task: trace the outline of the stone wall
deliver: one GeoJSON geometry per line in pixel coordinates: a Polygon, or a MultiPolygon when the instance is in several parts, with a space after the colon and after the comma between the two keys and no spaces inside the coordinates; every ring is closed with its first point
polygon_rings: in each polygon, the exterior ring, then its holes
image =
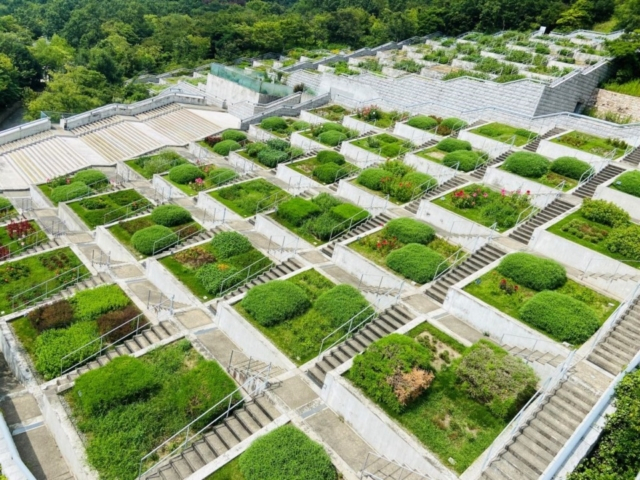
{"type": "Polygon", "coordinates": [[[600,112],[610,112],[625,117],[629,116],[634,121],[640,121],[640,97],[622,94],[598,88],[595,102],[593,106],[600,112]]]}

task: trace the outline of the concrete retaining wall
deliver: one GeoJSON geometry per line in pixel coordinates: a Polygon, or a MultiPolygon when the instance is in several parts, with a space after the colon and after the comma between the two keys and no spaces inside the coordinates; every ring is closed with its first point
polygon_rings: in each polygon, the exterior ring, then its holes
{"type": "Polygon", "coordinates": [[[405,123],[396,123],[393,133],[395,135],[400,136],[409,140],[416,145],[420,145],[427,142],[431,140],[441,140],[441,137],[433,133],[429,132],[416,128],[410,126],[405,123]]]}
{"type": "Polygon", "coordinates": [[[623,116],[627,116],[631,117],[633,121],[640,121],[640,98],[633,96],[610,91],[602,89],[598,89],[595,103],[594,105],[599,111],[610,112],[623,116]]]}
{"type": "Polygon", "coordinates": [[[530,192],[531,196],[531,203],[542,209],[548,204],[555,199],[555,197],[560,191],[521,176],[503,170],[495,166],[492,166],[487,168],[483,181],[484,184],[493,185],[504,189],[511,192],[516,191],[520,191],[523,193],[530,192]]]}
{"type": "Polygon", "coordinates": [[[464,140],[470,142],[473,148],[479,150],[486,152],[491,151],[492,157],[494,158],[508,151],[512,147],[508,144],[494,140],[471,132],[467,130],[462,130],[457,137],[461,140],[464,140]]]}
{"type": "Polygon", "coordinates": [[[248,136],[253,140],[259,142],[265,142],[272,139],[277,139],[282,140],[282,138],[277,136],[255,125],[250,125],[248,129],[248,136]]]}
{"type": "Polygon", "coordinates": [[[565,156],[574,157],[593,165],[606,161],[607,160],[603,157],[580,150],[556,143],[545,139],[541,141],[537,151],[538,154],[545,156],[551,159],[556,159],[565,156]]]}
{"type": "MultiPolygon", "coordinates": [[[[337,244],[334,250],[332,258],[333,263],[351,274],[360,280],[361,275],[363,284],[372,287],[379,287],[384,290],[399,289],[404,282],[388,271],[361,256],[344,244],[337,244]]],[[[406,283],[414,283],[407,280],[406,283]]]]}
{"type": "Polygon", "coordinates": [[[438,179],[438,183],[442,184],[455,176],[456,171],[446,166],[423,158],[418,156],[413,153],[407,153],[404,158],[404,163],[415,168],[418,171],[432,176],[438,179]]]}
{"type": "Polygon", "coordinates": [[[289,185],[288,190],[292,193],[295,191],[301,191],[310,188],[322,188],[323,185],[308,177],[290,168],[284,164],[279,164],[276,173],[276,177],[289,185]]]}
{"type": "MultiPolygon", "coordinates": [[[[621,208],[628,212],[632,219],[637,222],[640,221],[640,198],[609,187],[606,183],[597,187],[596,191],[593,197],[595,199],[600,199],[609,201],[614,203],[621,208]]],[[[606,182],[610,185],[612,182],[606,182]]]]}
{"type": "Polygon", "coordinates": [[[234,221],[240,221],[245,219],[209,195],[210,192],[198,192],[197,203],[197,207],[206,211],[217,219],[224,217],[225,222],[234,221]]]}
{"type": "Polygon", "coordinates": [[[162,175],[158,174],[154,174],[152,178],[152,186],[157,192],[161,193],[163,199],[167,199],[180,198],[184,198],[189,197],[183,191],[166,180],[162,175]]]}
{"type": "Polygon", "coordinates": [[[0,145],[6,144],[15,141],[40,133],[48,131],[51,129],[51,122],[49,118],[45,118],[34,121],[12,128],[0,132],[0,145]]]}
{"type": "Polygon", "coordinates": [[[247,159],[236,152],[232,150],[229,155],[229,163],[235,168],[244,172],[250,172],[262,169],[267,171],[266,167],[262,167],[256,163],[252,161],[247,159]]]}
{"type": "Polygon", "coordinates": [[[314,114],[306,110],[301,110],[299,120],[307,122],[312,125],[316,125],[330,122],[323,117],[314,114]]]}
{"type": "Polygon", "coordinates": [[[367,210],[374,216],[387,209],[388,207],[393,205],[386,199],[377,195],[367,192],[346,180],[340,180],[338,188],[337,195],[346,199],[356,205],[367,210]]]}
{"type": "Polygon", "coordinates": [[[385,129],[378,127],[363,121],[357,119],[353,116],[344,116],[342,123],[346,128],[357,131],[362,134],[363,133],[371,132],[371,131],[380,133],[384,132],[385,129]]]}
{"type": "Polygon", "coordinates": [[[361,168],[365,168],[372,165],[385,162],[387,158],[356,146],[349,142],[343,142],[341,146],[340,153],[346,157],[349,161],[351,163],[361,168]]]}
{"type": "Polygon", "coordinates": [[[193,294],[170,272],[159,262],[153,258],[148,258],[146,261],[145,277],[152,283],[168,298],[174,298],[175,302],[191,305],[198,305],[200,301],[205,301],[208,299],[199,299],[193,294]]]}
{"type": "Polygon", "coordinates": [[[301,148],[307,152],[312,150],[316,150],[331,149],[331,147],[325,145],[319,142],[317,142],[306,137],[295,131],[291,136],[291,145],[297,147],[301,148]]]}
{"type": "Polygon", "coordinates": [[[300,250],[313,249],[315,247],[295,234],[268,217],[259,213],[256,217],[255,230],[265,237],[271,239],[274,244],[272,247],[277,247],[277,245],[289,248],[296,248],[300,250]]]}
{"type": "Polygon", "coordinates": [[[29,189],[30,191],[30,195],[34,208],[55,208],[52,202],[44,194],[38,187],[37,185],[30,185],[29,189]]]}
{"type": "Polygon", "coordinates": [[[121,262],[137,264],[139,259],[138,259],[123,245],[113,236],[105,226],[98,226],[95,231],[95,242],[102,251],[107,252],[112,260],[121,262]]]}
{"type": "Polygon", "coordinates": [[[83,231],[90,232],[89,228],[76,214],[66,203],[58,203],[58,216],[68,229],[72,231],[83,231]]]}

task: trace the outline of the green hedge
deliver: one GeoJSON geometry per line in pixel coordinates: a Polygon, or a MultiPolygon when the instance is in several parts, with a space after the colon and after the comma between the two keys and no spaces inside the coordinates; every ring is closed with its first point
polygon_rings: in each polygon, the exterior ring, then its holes
{"type": "Polygon", "coordinates": [[[340,219],[344,221],[353,219],[354,223],[358,222],[364,219],[369,215],[367,211],[358,206],[348,203],[345,203],[338,205],[331,208],[331,213],[340,219]]]}
{"type": "Polygon", "coordinates": [[[333,146],[337,146],[348,138],[347,135],[338,131],[327,131],[322,133],[317,137],[319,141],[325,145],[335,147],[333,146]]]}
{"type": "Polygon", "coordinates": [[[539,178],[548,173],[551,163],[544,157],[538,154],[530,152],[516,152],[509,156],[504,163],[503,168],[508,171],[527,178],[539,178]]]}
{"type": "Polygon", "coordinates": [[[335,151],[331,150],[323,150],[318,153],[316,158],[319,164],[323,164],[330,163],[334,163],[338,165],[343,165],[345,162],[345,157],[341,154],[335,151]]]}
{"type": "Polygon", "coordinates": [[[269,148],[259,151],[257,157],[259,162],[270,168],[274,168],[280,163],[285,162],[289,159],[289,155],[286,152],[269,148]]]}
{"type": "Polygon", "coordinates": [[[91,193],[91,189],[85,184],[81,182],[72,182],[71,184],[59,186],[53,189],[51,193],[51,199],[56,203],[68,201],[80,197],[85,196],[91,193]]]}
{"type": "Polygon", "coordinates": [[[266,144],[266,143],[261,142],[257,142],[255,143],[249,144],[246,148],[246,152],[250,157],[255,158],[258,156],[259,152],[260,152],[269,148],[266,144]]]}
{"type": "Polygon", "coordinates": [[[288,150],[291,148],[291,144],[288,142],[284,140],[276,138],[272,139],[267,140],[266,144],[269,148],[274,150],[283,151],[283,152],[288,150]]]}
{"type": "Polygon", "coordinates": [[[307,220],[312,217],[319,215],[322,211],[317,205],[310,201],[299,197],[295,197],[282,203],[278,207],[277,212],[278,216],[294,225],[299,227],[307,220]]]}
{"type": "Polygon", "coordinates": [[[400,202],[406,202],[413,199],[413,197],[425,191],[429,188],[433,187],[437,185],[437,181],[431,176],[421,172],[413,171],[407,173],[402,177],[391,184],[390,190],[390,194],[400,202]]]}
{"type": "Polygon", "coordinates": [[[231,140],[223,140],[215,145],[213,148],[214,152],[222,156],[228,156],[231,151],[240,150],[241,146],[238,142],[231,140]]]}
{"type": "Polygon", "coordinates": [[[559,157],[551,163],[550,170],[555,173],[576,180],[580,180],[585,173],[591,170],[592,166],[588,163],[573,157],[559,157]]]}
{"type": "Polygon", "coordinates": [[[335,468],[323,447],[309,439],[305,434],[292,425],[285,425],[255,440],[239,458],[239,468],[244,480],[337,480],[338,476],[335,468]]]}
{"type": "Polygon", "coordinates": [[[416,128],[427,131],[433,129],[438,125],[438,121],[432,117],[419,115],[412,118],[407,121],[407,125],[416,128]]]}
{"type": "Polygon", "coordinates": [[[373,309],[368,307],[369,303],[357,289],[349,285],[343,284],[334,287],[320,296],[314,304],[314,308],[323,315],[330,319],[333,327],[337,328],[343,325],[357,315],[359,316],[354,320],[353,326],[357,326],[359,322],[363,321],[374,313],[373,309]]]}
{"type": "Polygon", "coordinates": [[[330,194],[326,193],[322,193],[312,199],[312,202],[318,206],[323,212],[328,212],[334,207],[342,204],[343,202],[330,194]]]}
{"type": "Polygon", "coordinates": [[[432,227],[424,223],[409,217],[403,217],[401,218],[393,219],[386,224],[385,230],[386,236],[395,237],[400,242],[406,244],[414,243],[426,245],[435,239],[436,233],[432,227]]]}
{"type": "Polygon", "coordinates": [[[160,225],[153,225],[155,226],[148,227],[134,233],[130,241],[136,250],[145,255],[157,254],[169,246],[177,242],[178,238],[170,228],[160,225]]]}
{"type": "Polygon", "coordinates": [[[458,150],[446,154],[442,160],[442,163],[446,166],[452,168],[459,163],[458,169],[465,172],[469,172],[475,169],[480,155],[476,151],[462,150],[458,150]]]}
{"type": "Polygon", "coordinates": [[[424,245],[416,244],[409,244],[401,248],[393,251],[386,257],[386,265],[393,270],[407,278],[421,284],[427,283],[433,279],[439,266],[442,272],[448,265],[441,265],[445,259],[439,254],[424,245]]]}
{"type": "Polygon", "coordinates": [[[224,140],[231,140],[237,142],[241,142],[246,140],[247,136],[244,132],[236,130],[226,130],[220,137],[224,140]]]}
{"type": "Polygon", "coordinates": [[[279,117],[270,117],[261,121],[260,126],[263,129],[270,131],[274,131],[283,132],[287,130],[288,126],[287,122],[283,118],[279,117]]]}
{"type": "Polygon", "coordinates": [[[311,304],[304,291],[299,287],[290,282],[279,280],[275,280],[268,283],[256,286],[250,290],[240,304],[257,322],[266,327],[272,326],[295,317],[305,312],[311,305],[311,304]]]}
{"type": "Polygon", "coordinates": [[[88,169],[90,170],[84,170],[77,173],[73,176],[72,182],[81,182],[94,188],[107,185],[109,181],[106,175],[100,171],[96,170],[88,169]]]}
{"type": "Polygon", "coordinates": [[[253,246],[247,237],[237,232],[231,231],[227,232],[221,232],[214,236],[210,243],[211,246],[217,258],[222,259],[226,259],[251,251],[253,246]]]}
{"type": "Polygon", "coordinates": [[[586,198],[583,202],[580,212],[587,219],[606,225],[613,226],[623,225],[629,222],[630,218],[629,214],[623,209],[617,206],[615,203],[604,200],[594,200],[586,198]]]}
{"type": "Polygon", "coordinates": [[[338,123],[328,122],[321,124],[320,126],[318,130],[318,131],[322,133],[332,131],[336,131],[341,133],[345,133],[347,130],[344,126],[338,123]]]}
{"type": "Polygon", "coordinates": [[[452,117],[448,117],[450,118],[446,118],[439,124],[452,130],[457,129],[464,128],[467,124],[468,123],[458,118],[452,117]]]}
{"type": "Polygon", "coordinates": [[[334,163],[330,162],[329,163],[325,163],[318,166],[312,171],[312,176],[316,178],[321,182],[325,184],[331,183],[335,182],[342,168],[342,167],[334,163]]]}
{"type": "Polygon", "coordinates": [[[378,191],[382,189],[382,180],[391,176],[390,172],[384,169],[374,167],[362,171],[359,175],[357,181],[362,185],[372,190],[378,191]]]}
{"type": "Polygon", "coordinates": [[[545,259],[526,253],[513,253],[503,258],[497,268],[499,273],[511,279],[521,285],[539,291],[557,289],[565,284],[567,280],[566,270],[563,266],[553,260],[545,259]]]}
{"type": "Polygon", "coordinates": [[[114,310],[118,310],[127,306],[131,301],[118,285],[104,285],[96,288],[84,290],[76,293],[69,302],[73,305],[74,318],[79,321],[87,321],[94,320],[101,315],[114,310]]]}
{"type": "Polygon", "coordinates": [[[640,197],[640,171],[629,171],[620,175],[612,185],[616,189],[628,194],[638,197],[640,197]]]}
{"type": "Polygon", "coordinates": [[[464,150],[471,151],[473,146],[467,141],[462,140],[454,138],[447,138],[440,141],[436,146],[436,148],[442,151],[449,152],[464,150]]]}
{"type": "Polygon", "coordinates": [[[192,221],[191,213],[183,207],[176,205],[167,204],[156,207],[151,214],[151,218],[153,222],[159,225],[170,227],[186,224],[192,221]]]}
{"type": "Polygon", "coordinates": [[[619,254],[628,259],[635,260],[640,260],[640,226],[633,224],[623,227],[614,228],[605,239],[604,242],[604,246],[611,252],[619,254]]]}
{"type": "Polygon", "coordinates": [[[566,295],[551,291],[544,291],[537,294],[526,303],[520,310],[520,316],[523,321],[549,334],[562,342],[567,342],[571,344],[581,344],[590,338],[600,327],[600,323],[594,311],[584,303],[566,295]]]}
{"type": "Polygon", "coordinates": [[[204,265],[197,270],[196,277],[205,289],[210,293],[215,295],[221,292],[221,290],[227,290],[241,282],[245,278],[241,275],[235,275],[240,271],[234,266],[222,263],[210,263],[204,265]]]}
{"type": "Polygon", "coordinates": [[[185,185],[190,183],[194,181],[198,178],[203,179],[206,177],[205,173],[199,168],[197,166],[190,164],[183,164],[174,167],[170,169],[168,175],[170,180],[178,184],[185,185]]]}

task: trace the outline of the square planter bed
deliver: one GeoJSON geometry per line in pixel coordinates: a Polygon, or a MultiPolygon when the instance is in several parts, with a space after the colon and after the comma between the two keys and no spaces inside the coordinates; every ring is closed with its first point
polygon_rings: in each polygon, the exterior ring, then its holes
{"type": "Polygon", "coordinates": [[[100,351],[101,346],[100,342],[90,343],[108,333],[104,340],[104,346],[117,343],[133,335],[137,327],[143,327],[146,323],[145,317],[139,317],[141,313],[118,285],[105,285],[89,290],[84,290],[67,299],[62,299],[31,311],[29,314],[10,323],[18,338],[29,355],[37,372],[46,380],[56,378],[72,367],[78,368],[100,351]]]}
{"type": "Polygon", "coordinates": [[[417,115],[402,123],[396,123],[394,130],[394,134],[404,137],[416,144],[424,143],[430,140],[441,140],[442,137],[450,135],[453,131],[464,127],[468,124],[460,119],[452,117],[443,119],[433,115],[429,116],[421,115],[417,115]]]}
{"type": "MultiPolygon", "coordinates": [[[[189,423],[236,390],[236,385],[221,366],[200,356],[187,340],[181,340],[176,343],[158,348],[138,358],[120,357],[102,367],[84,374],[77,379],[73,389],[64,394],[63,398],[68,404],[73,422],[86,439],[87,462],[98,472],[101,478],[133,478],[138,475],[140,459],[189,423]],[[131,424],[132,418],[147,419],[136,423],[136,428],[122,428],[131,424]]],[[[222,414],[228,406],[228,401],[223,403],[206,417],[211,420],[222,414]]],[[[158,457],[152,457],[142,467],[143,472],[157,461],[158,457]]]]}
{"type": "Polygon", "coordinates": [[[328,185],[336,182],[342,178],[349,176],[358,171],[358,167],[348,162],[344,161],[344,156],[341,156],[344,163],[338,164],[332,161],[328,162],[322,162],[316,156],[304,160],[287,165],[287,167],[292,169],[299,173],[313,179],[315,181],[324,185],[328,185]],[[320,167],[328,163],[333,163],[333,165],[326,167],[320,167]]]}
{"type": "Polygon", "coordinates": [[[597,187],[593,198],[602,199],[612,202],[627,211],[634,221],[640,221],[640,189],[637,187],[640,186],[640,171],[631,171],[623,174],[611,181],[597,187]]]}
{"type": "Polygon", "coordinates": [[[399,112],[397,111],[387,112],[374,105],[357,110],[356,114],[348,118],[351,118],[360,122],[365,123],[372,127],[383,130],[395,127],[396,122],[404,121],[409,115],[405,112],[399,112]]]}
{"type": "Polygon", "coordinates": [[[253,247],[247,238],[236,232],[223,232],[216,235],[210,242],[183,250],[161,259],[160,263],[165,267],[197,297],[203,301],[210,300],[233,288],[238,288],[259,274],[267,270],[272,264],[271,260],[253,247]]]}
{"type": "Polygon", "coordinates": [[[403,155],[408,152],[413,148],[413,144],[410,141],[384,133],[378,135],[366,137],[352,142],[350,143],[357,147],[368,151],[377,155],[383,159],[393,159],[403,155]]]}
{"type": "Polygon", "coordinates": [[[341,122],[344,117],[351,115],[352,112],[348,109],[340,105],[331,105],[329,106],[323,107],[310,110],[310,113],[323,118],[324,120],[332,122],[341,122]]]}
{"type": "Polygon", "coordinates": [[[601,157],[608,157],[608,155],[614,155],[610,158],[615,159],[623,156],[628,146],[625,142],[621,140],[604,138],[581,132],[571,131],[560,136],[552,138],[550,141],[557,144],[601,157]]]}
{"type": "Polygon", "coordinates": [[[31,249],[49,240],[48,235],[43,231],[35,220],[19,220],[17,221],[12,221],[4,227],[0,227],[0,260],[6,260],[17,255],[25,253],[31,249]]]}
{"type": "Polygon", "coordinates": [[[310,125],[309,123],[296,118],[274,117],[268,117],[261,121],[259,127],[264,130],[277,137],[285,139],[295,132],[308,129],[310,125]]]}
{"type": "Polygon", "coordinates": [[[255,287],[249,291],[243,300],[235,305],[235,309],[294,362],[298,365],[304,364],[317,356],[323,340],[327,346],[345,334],[344,325],[357,315],[357,322],[364,321],[374,313],[368,302],[357,289],[348,285],[337,286],[313,268],[283,281],[275,281],[255,287]]]}
{"type": "Polygon", "coordinates": [[[338,123],[328,122],[312,126],[310,129],[299,132],[299,135],[317,144],[322,148],[333,148],[348,140],[358,136],[358,131],[349,128],[338,123]]]}
{"type": "Polygon", "coordinates": [[[172,167],[183,164],[188,163],[187,160],[175,152],[171,151],[166,151],[156,155],[140,157],[132,160],[125,161],[125,164],[142,176],[147,179],[151,179],[154,174],[161,174],[171,169],[172,167]]]}
{"type": "Polygon", "coordinates": [[[106,175],[99,171],[95,170],[84,170],[74,174],[74,175],[58,177],[38,186],[39,190],[56,206],[59,202],[68,202],[77,198],[88,196],[107,191],[111,189],[111,185],[109,180],[106,175]]]}
{"type": "Polygon", "coordinates": [[[398,160],[394,161],[392,160],[384,163],[377,167],[368,168],[362,171],[356,179],[351,182],[356,185],[379,196],[385,197],[388,195],[391,201],[400,205],[410,201],[421,196],[429,189],[437,187],[437,180],[429,175],[418,172],[413,168],[398,160]]]}
{"type": "Polygon", "coordinates": [[[203,191],[219,187],[238,178],[238,174],[234,169],[226,167],[220,167],[216,165],[205,165],[196,167],[192,165],[188,167],[191,171],[184,175],[180,175],[179,169],[171,169],[168,174],[162,176],[163,180],[172,185],[188,196],[194,196],[203,191]],[[197,169],[200,172],[198,177],[197,169]]]}
{"type": "Polygon", "coordinates": [[[514,127],[496,122],[493,122],[470,130],[471,133],[504,143],[510,143],[513,137],[515,136],[514,146],[523,146],[530,142],[537,137],[537,133],[520,128],[514,127]]]}
{"type": "Polygon", "coordinates": [[[90,229],[139,214],[149,208],[151,204],[147,199],[135,190],[124,190],[97,196],[90,197],[80,200],[68,203],[67,205],[90,229]]]}
{"type": "Polygon", "coordinates": [[[262,168],[269,169],[276,168],[278,164],[292,161],[304,154],[304,150],[300,148],[293,146],[287,141],[282,139],[277,138],[261,142],[257,142],[250,145],[245,149],[233,152],[241,157],[254,163],[262,168]]]}
{"type": "Polygon", "coordinates": [[[257,179],[247,182],[243,182],[227,187],[222,188],[209,193],[210,196],[244,218],[250,217],[267,209],[273,208],[277,203],[291,197],[288,193],[280,188],[263,179],[257,179]]]}
{"type": "Polygon", "coordinates": [[[197,143],[202,147],[213,153],[222,157],[228,157],[230,152],[238,150],[246,146],[250,143],[245,132],[237,130],[226,130],[220,135],[212,135],[197,143]]]}
{"type": "Polygon", "coordinates": [[[468,172],[472,171],[486,163],[488,159],[487,155],[483,152],[477,149],[473,149],[471,144],[463,140],[455,139],[444,139],[434,146],[413,153],[413,155],[445,167],[451,169],[456,169],[461,172],[468,172]]]}

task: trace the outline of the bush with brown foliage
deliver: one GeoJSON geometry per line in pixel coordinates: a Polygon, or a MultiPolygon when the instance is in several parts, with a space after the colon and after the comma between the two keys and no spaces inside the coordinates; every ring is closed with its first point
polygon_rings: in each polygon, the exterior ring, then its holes
{"type": "Polygon", "coordinates": [[[74,313],[72,305],[66,300],[61,300],[54,303],[37,308],[28,314],[28,318],[33,327],[39,332],[55,328],[63,328],[68,326],[72,323],[74,313]]]}
{"type": "Polygon", "coordinates": [[[391,376],[387,378],[387,383],[391,386],[398,401],[402,406],[406,406],[416,400],[423,392],[427,390],[435,378],[434,373],[418,368],[414,367],[410,372],[403,372],[399,369],[391,376]]]}
{"type": "Polygon", "coordinates": [[[202,247],[193,247],[195,248],[187,249],[175,254],[175,260],[182,264],[194,269],[199,268],[205,264],[214,263],[217,259],[208,251],[202,247]]]}
{"type": "Polygon", "coordinates": [[[134,322],[126,323],[142,313],[133,305],[129,305],[120,310],[109,312],[99,317],[97,320],[100,335],[109,334],[106,338],[106,342],[114,342],[119,340],[133,332],[136,328],[145,324],[146,320],[143,318],[140,319],[140,323],[134,322]]]}

